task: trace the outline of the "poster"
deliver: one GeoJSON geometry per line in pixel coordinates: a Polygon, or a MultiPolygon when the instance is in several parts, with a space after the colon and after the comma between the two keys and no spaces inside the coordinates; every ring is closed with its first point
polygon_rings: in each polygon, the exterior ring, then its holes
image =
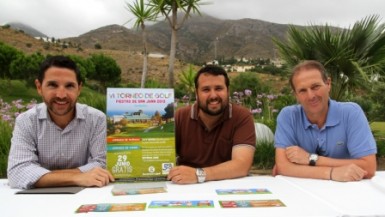
{"type": "Polygon", "coordinates": [[[175,106],[173,89],[122,88],[107,88],[107,168],[113,175],[117,181],[156,181],[165,180],[169,171],[175,164],[175,133],[174,110],[175,106]]]}

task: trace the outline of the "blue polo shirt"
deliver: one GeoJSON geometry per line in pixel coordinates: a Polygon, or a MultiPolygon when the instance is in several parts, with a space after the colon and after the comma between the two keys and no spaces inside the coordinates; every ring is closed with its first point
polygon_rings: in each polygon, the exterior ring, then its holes
{"type": "Polygon", "coordinates": [[[301,105],[295,105],[284,107],[279,114],[277,120],[277,126],[275,134],[275,148],[285,148],[289,146],[296,145],[300,146],[309,153],[316,153],[319,155],[339,159],[358,158],[377,153],[377,147],[367,119],[362,109],[358,104],[350,102],[337,102],[333,100],[329,100],[329,108],[325,125],[320,130],[316,124],[309,122],[301,105]]]}

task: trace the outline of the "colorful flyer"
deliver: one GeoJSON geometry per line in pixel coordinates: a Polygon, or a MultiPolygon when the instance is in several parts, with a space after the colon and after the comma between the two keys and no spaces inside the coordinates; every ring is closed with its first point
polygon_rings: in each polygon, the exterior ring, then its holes
{"type": "Polygon", "coordinates": [[[271,194],[271,193],[268,189],[262,188],[253,188],[249,189],[217,189],[216,192],[219,195],[236,195],[253,194],[271,194]]]}
{"type": "Polygon", "coordinates": [[[223,208],[247,208],[266,207],[285,207],[285,204],[283,203],[279,200],[231,200],[227,201],[219,201],[220,206],[223,208]]]}
{"type": "Polygon", "coordinates": [[[175,164],[175,148],[174,93],[173,89],[122,88],[107,88],[107,167],[117,181],[158,181],[165,180],[170,170],[175,164]]]}
{"type": "Polygon", "coordinates": [[[76,213],[80,213],[97,212],[108,212],[127,211],[144,211],[146,207],[146,203],[110,203],[112,204],[106,203],[102,203],[104,204],[88,204],[80,206],[76,211],[76,213]]]}
{"type": "Polygon", "coordinates": [[[214,208],[214,205],[212,200],[178,200],[176,201],[152,201],[149,206],[149,208],[214,208]]]}
{"type": "Polygon", "coordinates": [[[166,182],[148,182],[146,183],[132,183],[114,184],[114,186],[112,190],[112,193],[114,196],[125,195],[146,194],[163,193],[167,192],[166,182]]]}

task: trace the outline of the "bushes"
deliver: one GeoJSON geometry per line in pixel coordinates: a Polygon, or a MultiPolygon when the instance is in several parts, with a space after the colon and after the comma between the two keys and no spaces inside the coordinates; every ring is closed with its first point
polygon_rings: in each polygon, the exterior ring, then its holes
{"type": "Polygon", "coordinates": [[[383,138],[381,139],[377,139],[376,144],[377,142],[377,157],[380,158],[385,158],[385,139],[383,138]]]}
{"type": "Polygon", "coordinates": [[[257,144],[255,152],[253,166],[258,169],[272,169],[275,163],[275,149],[273,143],[267,142],[262,142],[258,144],[257,144]]]}
{"type": "Polygon", "coordinates": [[[0,109],[1,113],[0,120],[0,178],[6,177],[7,164],[9,151],[11,143],[12,132],[15,120],[18,114],[34,106],[36,102],[33,100],[29,103],[25,103],[21,100],[15,100],[10,103],[4,102],[0,97],[0,109]]]}
{"type": "Polygon", "coordinates": [[[0,178],[5,178],[6,176],[8,156],[9,150],[11,145],[12,127],[7,121],[4,121],[0,119],[0,166],[0,178]]]}
{"type": "Polygon", "coordinates": [[[82,92],[78,100],[79,103],[86,104],[99,110],[103,112],[104,113],[106,113],[106,96],[101,94],[96,94],[90,91],[85,88],[83,88],[82,92]]]}

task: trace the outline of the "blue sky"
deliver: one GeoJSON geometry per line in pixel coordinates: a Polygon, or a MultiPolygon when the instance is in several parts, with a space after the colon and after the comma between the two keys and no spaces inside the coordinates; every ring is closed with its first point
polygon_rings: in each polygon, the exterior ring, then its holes
{"type": "MultiPolygon", "coordinates": [[[[385,0],[202,0],[210,4],[201,6],[201,11],[209,15],[223,19],[238,19],[247,18],[258,19],[275,23],[304,25],[315,24],[328,24],[340,27],[348,27],[353,25],[356,21],[360,20],[369,15],[378,14],[384,23],[385,17],[385,0]]],[[[20,22],[31,26],[50,37],[62,38],[67,37],[75,37],[97,28],[112,24],[122,25],[134,17],[126,10],[126,3],[131,3],[135,0],[0,0],[0,25],[9,22],[20,22]]],[[[126,27],[130,28],[132,24],[128,23],[126,27]]]]}

